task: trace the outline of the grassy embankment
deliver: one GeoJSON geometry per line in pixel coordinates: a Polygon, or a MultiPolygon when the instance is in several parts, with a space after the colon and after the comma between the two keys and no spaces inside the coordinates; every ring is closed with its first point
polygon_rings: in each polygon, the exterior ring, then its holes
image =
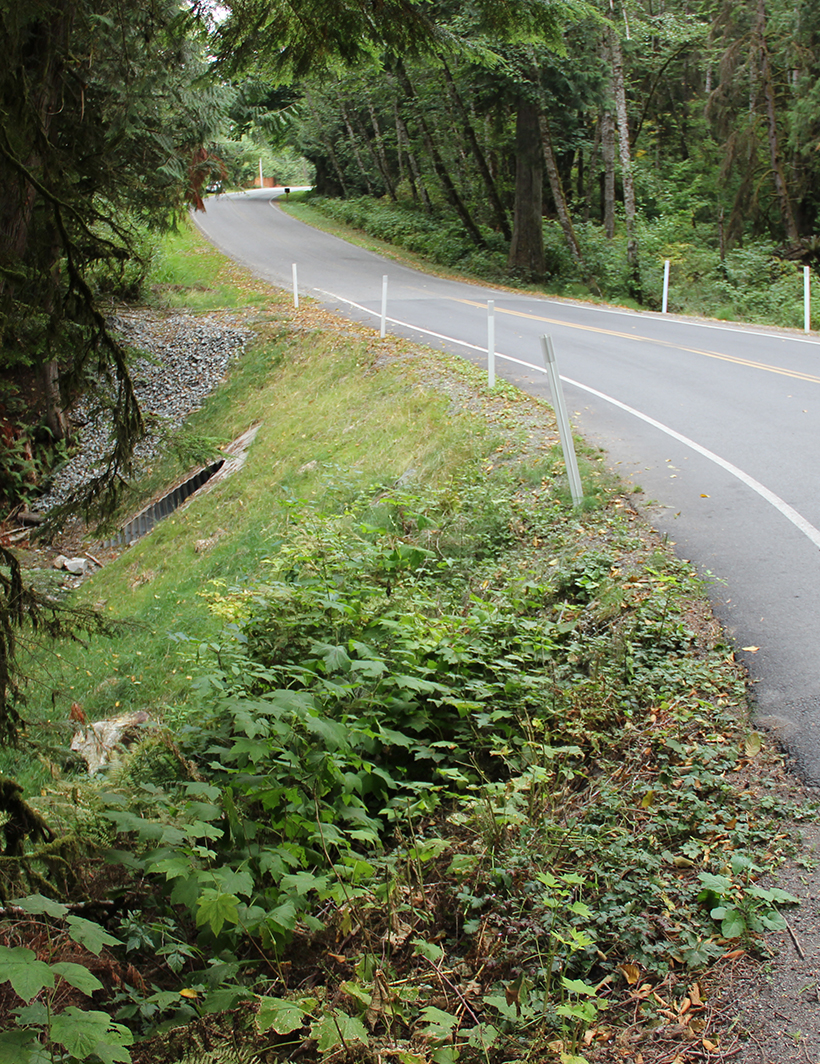
{"type": "MultiPolygon", "coordinates": [[[[146,708],[164,728],[99,783],[68,774],[53,756],[20,772],[31,800],[52,824],[76,833],[89,863],[74,891],[101,891],[109,875],[90,855],[116,824],[121,849],[114,862],[130,908],[107,952],[122,986],[101,996],[140,1039],[136,1060],[177,1059],[163,1030],[184,1023],[188,1045],[214,1028],[206,1013],[233,1008],[229,1042],[270,1059],[400,1059],[407,1064],[577,1059],[610,1045],[624,1027],[677,1031],[682,1057],[713,1046],[706,970],[720,958],[752,947],[757,931],[781,924],[781,898],[758,885],[784,846],[775,769],[747,724],[743,679],[708,612],[699,581],[642,522],[623,491],[588,453],[583,460],[586,506],[570,509],[550,409],[504,385],[491,394],[470,366],[339,321],[307,305],[295,315],[284,296],[254,281],[187,231],[170,242],[160,294],[196,311],[243,313],[258,337],[192,422],[192,433],[227,443],[254,424],[260,427],[243,468],[198,496],[84,585],[79,597],[138,623],[135,635],[46,654],[31,694],[32,735],[66,736],[72,701],[93,719],[129,708],[146,708]]],[[[171,482],[181,469],[172,457],[152,471],[152,485],[171,482]]],[[[27,1030],[49,1025],[29,1013],[27,1030]]]]}

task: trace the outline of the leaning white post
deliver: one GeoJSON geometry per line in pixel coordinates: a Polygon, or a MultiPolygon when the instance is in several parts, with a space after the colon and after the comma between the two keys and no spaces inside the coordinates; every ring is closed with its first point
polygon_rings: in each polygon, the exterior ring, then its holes
{"type": "Polygon", "coordinates": [[[293,262],[292,267],[293,289],[293,299],[295,308],[298,309],[299,307],[298,284],[297,279],[297,264],[293,262]]]}
{"type": "Polygon", "coordinates": [[[662,313],[667,314],[668,304],[669,278],[670,272],[670,260],[666,259],[664,263],[663,299],[662,302],[662,313]]]}
{"type": "Polygon", "coordinates": [[[811,270],[810,266],[804,266],[804,332],[809,333],[811,325],[811,282],[810,278],[811,270]]]}
{"type": "Polygon", "coordinates": [[[556,362],[551,337],[542,334],[541,339],[546,370],[548,375],[560,438],[562,446],[572,499],[574,507],[580,505],[583,499],[583,490],[577,463],[577,459],[561,381],[556,362]]]}
{"type": "Polygon", "coordinates": [[[387,291],[388,287],[388,275],[383,275],[382,282],[382,295],[381,312],[380,337],[384,338],[386,334],[387,291]]]}
{"type": "Polygon", "coordinates": [[[488,364],[488,386],[491,390],[495,385],[496,381],[495,372],[495,333],[494,310],[494,300],[487,300],[487,312],[488,346],[487,350],[488,364]]]}

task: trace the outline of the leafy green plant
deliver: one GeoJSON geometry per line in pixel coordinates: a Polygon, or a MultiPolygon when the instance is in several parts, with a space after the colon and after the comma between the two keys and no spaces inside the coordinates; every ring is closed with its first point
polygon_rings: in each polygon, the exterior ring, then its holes
{"type": "Polygon", "coordinates": [[[712,919],[719,924],[722,937],[729,939],[741,938],[747,940],[752,936],[768,931],[785,930],[788,924],[777,906],[799,904],[800,900],[789,892],[777,887],[765,888],[752,881],[761,871],[752,860],[741,854],[733,854],[725,873],[719,874],[701,872],[698,877],[702,887],[697,900],[707,908],[712,919]]]}
{"type": "MultiPolygon", "coordinates": [[[[129,1046],[134,1039],[127,1027],[113,1021],[107,1013],[92,1009],[81,1009],[73,1004],[58,1010],[56,1000],[61,981],[88,997],[104,986],[87,967],[74,961],[42,961],[35,951],[23,946],[0,946],[0,982],[7,982],[24,1004],[13,1010],[14,1027],[0,1032],[0,1052],[22,1064],[55,1064],[59,1061],[117,1064],[130,1061],[129,1046]]],[[[14,900],[12,904],[24,913],[49,918],[42,926],[48,930],[52,920],[65,921],[67,939],[95,955],[99,955],[104,946],[116,945],[119,941],[94,922],[71,914],[69,907],[39,895],[14,900]]]]}

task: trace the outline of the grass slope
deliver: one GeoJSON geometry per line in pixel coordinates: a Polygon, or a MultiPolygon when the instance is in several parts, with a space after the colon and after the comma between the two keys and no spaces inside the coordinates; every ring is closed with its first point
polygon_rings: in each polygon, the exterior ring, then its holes
{"type": "MultiPolygon", "coordinates": [[[[631,1058],[701,1059],[719,1038],[709,1005],[710,968],[752,948],[761,931],[779,925],[789,897],[763,888],[761,878],[786,848],[775,764],[746,724],[744,681],[711,618],[695,573],[672,556],[590,454],[582,460],[586,506],[571,510],[550,409],[504,385],[490,393],[470,366],[351,325],[306,305],[299,312],[185,231],[167,253],[162,291],[199,312],[242,314],[258,337],[189,426],[195,437],[226,442],[259,425],[245,466],[197,497],[83,585],[80,597],[140,626],[118,640],[40,651],[29,706],[34,759],[5,762],[26,785],[27,800],[74,846],[71,875],[31,844],[27,858],[0,865],[4,895],[34,891],[118,901],[100,962],[78,951],[75,925],[43,939],[40,903],[0,924],[6,946],[30,941],[40,962],[79,962],[104,974],[96,1002],[127,1026],[105,1036],[137,1061],[201,1059],[400,1061],[406,1064],[631,1058]],[[164,726],[98,782],[67,773],[53,749],[67,739],[72,702],[92,720],[129,707],[146,710],[164,726]],[[106,865],[93,854],[114,843],[106,865]]],[[[20,973],[0,950],[0,998],[9,1044],[37,1059],[34,1038],[65,1046],[64,1031],[44,1010],[13,1015],[20,973]]],[[[109,1021],[97,1012],[71,1018],[86,1034],[109,1021]]],[[[178,476],[180,458],[169,455],[154,483],[178,476]]],[[[43,981],[40,998],[59,1004],[43,981]]]]}

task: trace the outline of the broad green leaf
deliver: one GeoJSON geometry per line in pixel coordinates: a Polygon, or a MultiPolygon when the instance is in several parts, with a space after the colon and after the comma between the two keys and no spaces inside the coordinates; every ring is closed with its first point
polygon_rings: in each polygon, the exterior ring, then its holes
{"type": "Polygon", "coordinates": [[[449,873],[457,875],[467,875],[473,871],[481,860],[480,854],[456,854],[451,861],[448,868],[449,873]]]}
{"type": "Polygon", "coordinates": [[[246,869],[233,869],[229,867],[224,867],[213,872],[222,891],[228,894],[234,894],[240,896],[250,897],[254,889],[254,879],[246,869]]]}
{"type": "Polygon", "coordinates": [[[436,1036],[446,1036],[459,1022],[457,1016],[432,1006],[428,1006],[421,1010],[420,1019],[427,1025],[425,1031],[436,1036]]]}
{"type": "Polygon", "coordinates": [[[347,652],[343,646],[337,646],[323,645],[320,650],[328,673],[331,674],[335,672],[350,672],[351,661],[347,652]]]}
{"type": "Polygon", "coordinates": [[[740,937],[747,931],[747,923],[742,913],[738,909],[731,907],[727,912],[721,923],[721,934],[728,939],[740,937]]]}
{"type": "Polygon", "coordinates": [[[429,942],[420,938],[415,938],[412,943],[414,947],[414,952],[435,964],[442,959],[444,955],[444,951],[438,944],[429,942]]]}
{"type": "Polygon", "coordinates": [[[566,977],[562,977],[562,983],[565,989],[571,993],[589,996],[594,996],[596,993],[596,988],[581,980],[573,979],[566,977]]]}
{"type": "Polygon", "coordinates": [[[68,983],[86,995],[90,995],[98,989],[102,989],[103,985],[97,977],[82,965],[70,962],[57,962],[51,966],[53,972],[58,975],[68,983]]]}
{"type": "Polygon", "coordinates": [[[442,686],[436,683],[405,674],[394,673],[388,679],[389,685],[403,689],[423,693],[431,693],[445,690],[442,686]]]}
{"type": "Polygon", "coordinates": [[[70,936],[74,941],[82,945],[98,957],[104,945],[117,945],[121,944],[120,940],[106,932],[99,924],[77,916],[69,916],[67,920],[70,936]]]}
{"type": "Polygon", "coordinates": [[[786,930],[787,926],[787,922],[783,916],[776,910],[772,910],[771,912],[763,914],[758,914],[757,919],[762,926],[768,930],[779,931],[786,930]]]}
{"type": "Polygon", "coordinates": [[[20,1026],[45,1026],[49,1021],[49,1009],[43,1001],[34,1001],[13,1011],[20,1026]]]}
{"type": "Polygon", "coordinates": [[[200,1012],[205,1013],[214,1013],[227,1011],[235,1006],[238,1002],[251,996],[249,991],[242,987],[234,986],[220,988],[210,992],[205,996],[200,1005],[200,1012]]]}
{"type": "Polygon", "coordinates": [[[38,959],[33,951],[23,947],[12,947],[0,946],[0,981],[8,981],[18,996],[27,1002],[37,995],[43,988],[53,988],[55,979],[51,967],[38,959]]]}
{"type": "Polygon", "coordinates": [[[44,1046],[40,1045],[36,1036],[33,1032],[20,1029],[14,1029],[0,1032],[0,1063],[5,1064],[53,1064],[52,1056],[44,1046]]]}
{"type": "Polygon", "coordinates": [[[85,1011],[71,1006],[54,1017],[51,1027],[51,1039],[62,1046],[73,1056],[82,1061],[93,1054],[99,1057],[104,1064],[115,1064],[119,1062],[130,1062],[131,1058],[126,1046],[132,1043],[133,1037],[126,1027],[113,1022],[107,1014],[99,1011],[85,1011]]]}
{"type": "Polygon", "coordinates": [[[466,1037],[470,1045],[485,1050],[493,1045],[497,1040],[499,1036],[499,1032],[497,1028],[485,1022],[471,1028],[462,1028],[459,1033],[461,1037],[466,1037]]]}
{"type": "Polygon", "coordinates": [[[296,873],[282,876],[280,882],[280,888],[284,891],[292,892],[302,896],[306,895],[311,890],[323,891],[327,885],[327,876],[317,876],[307,871],[301,871],[296,873]]]}
{"type": "Polygon", "coordinates": [[[319,1052],[326,1053],[344,1042],[345,1046],[358,1042],[365,1045],[369,1045],[369,1037],[362,1021],[341,1011],[335,1011],[324,1015],[311,1026],[311,1037],[317,1041],[319,1052]]]}
{"type": "Polygon", "coordinates": [[[706,890],[711,890],[719,894],[724,894],[732,888],[732,880],[726,876],[713,874],[706,872],[702,872],[697,876],[706,890]]]}
{"type": "Polygon", "coordinates": [[[187,839],[193,842],[200,839],[216,840],[221,839],[224,833],[222,827],[209,822],[197,820],[187,824],[183,830],[187,839]]]}
{"type": "Polygon", "coordinates": [[[222,893],[208,888],[199,898],[196,919],[197,926],[209,925],[214,935],[218,935],[226,923],[235,925],[238,915],[239,899],[234,895],[222,893]]]}
{"type": "Polygon", "coordinates": [[[150,871],[160,875],[164,874],[167,881],[177,878],[190,876],[192,871],[192,863],[191,858],[182,856],[183,857],[173,857],[167,858],[157,861],[150,866],[150,871]]]}
{"type": "Polygon", "coordinates": [[[36,894],[14,899],[9,903],[33,915],[41,915],[45,914],[51,917],[58,918],[65,916],[69,911],[68,906],[57,902],[40,894],[36,894]]]}
{"type": "Polygon", "coordinates": [[[301,1027],[306,1021],[305,1011],[295,1002],[273,997],[261,997],[259,1011],[257,1015],[257,1022],[260,1032],[264,1033],[272,1028],[277,1034],[286,1035],[291,1033],[301,1027]]]}
{"type": "Polygon", "coordinates": [[[790,893],[780,888],[765,889],[756,885],[752,885],[747,888],[747,893],[754,897],[777,904],[800,904],[801,899],[790,893]]]}
{"type": "Polygon", "coordinates": [[[297,920],[297,912],[296,907],[293,902],[287,901],[270,911],[267,917],[267,923],[277,930],[282,931],[290,931],[295,928],[297,920]]]}
{"type": "Polygon", "coordinates": [[[309,714],[304,718],[304,723],[307,729],[321,738],[329,749],[337,749],[341,747],[346,747],[349,743],[349,730],[341,724],[324,717],[309,714]]]}
{"type": "Polygon", "coordinates": [[[412,859],[416,859],[425,862],[439,856],[452,845],[445,839],[428,839],[420,842],[418,845],[411,848],[408,855],[412,859]]]}

